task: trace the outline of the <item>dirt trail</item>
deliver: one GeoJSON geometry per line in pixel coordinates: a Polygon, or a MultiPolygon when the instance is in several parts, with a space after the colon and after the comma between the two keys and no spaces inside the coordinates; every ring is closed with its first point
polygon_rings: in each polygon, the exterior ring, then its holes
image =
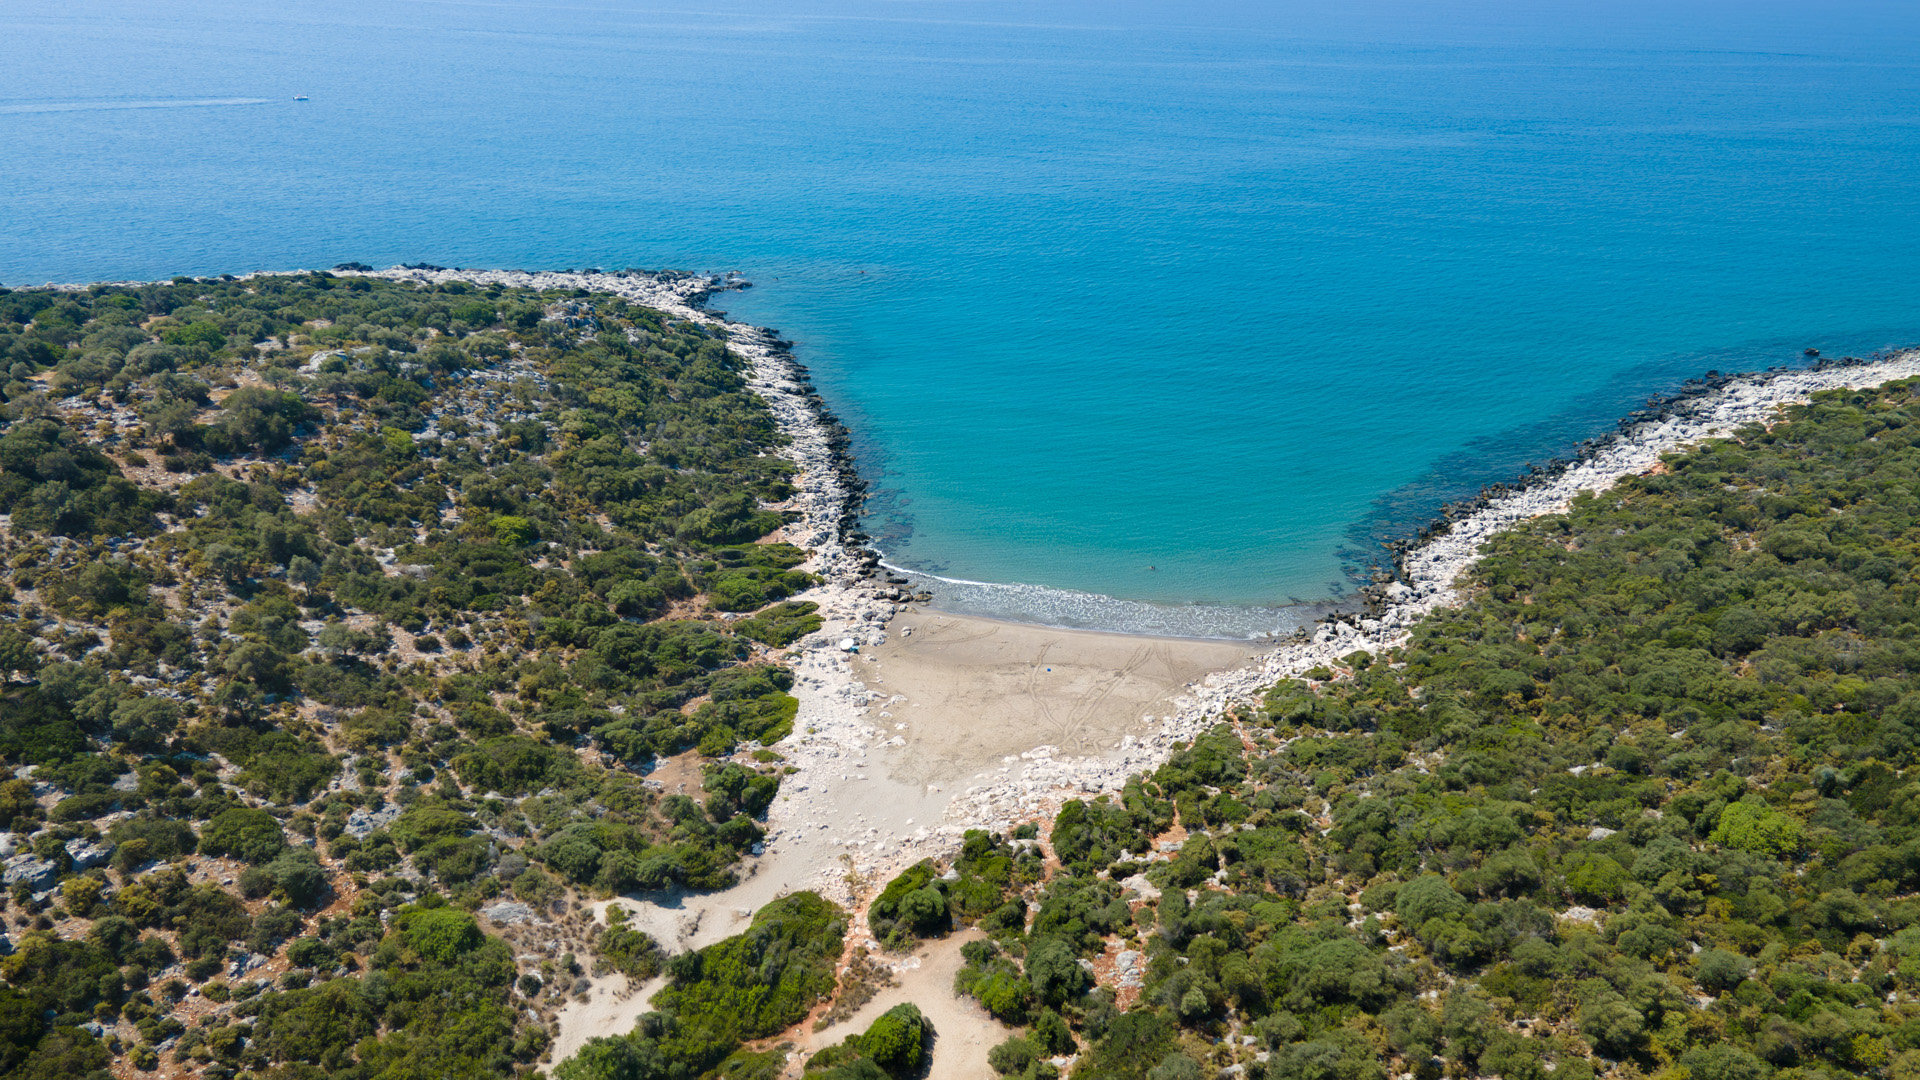
{"type": "Polygon", "coordinates": [[[797,1076],[804,1056],[858,1034],[889,1009],[904,1002],[914,1003],[931,1022],[936,1033],[931,1068],[925,1080],[974,1080],[991,1074],[985,1063],[988,1049],[1012,1036],[1013,1030],[997,1022],[971,998],[960,998],[953,993],[954,976],[965,963],[960,950],[964,943],[985,937],[979,930],[968,930],[928,944],[908,958],[893,961],[898,985],[881,989],[876,997],[847,1019],[820,1032],[803,1031],[794,1042],[802,1054],[794,1060],[790,1073],[797,1076]]]}

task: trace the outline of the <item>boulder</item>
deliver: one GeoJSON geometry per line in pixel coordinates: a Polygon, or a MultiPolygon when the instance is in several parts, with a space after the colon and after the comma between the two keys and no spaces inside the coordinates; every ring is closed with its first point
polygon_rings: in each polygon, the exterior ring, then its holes
{"type": "Polygon", "coordinates": [[[270,958],[257,953],[250,953],[244,957],[233,960],[231,966],[231,976],[237,978],[266,965],[270,958]]]}
{"type": "Polygon", "coordinates": [[[376,811],[370,811],[364,808],[358,808],[350,813],[345,826],[346,832],[358,839],[389,824],[399,816],[399,807],[390,805],[376,811]]]}
{"type": "Polygon", "coordinates": [[[503,900],[479,909],[480,913],[494,923],[503,925],[530,922],[535,918],[535,913],[528,904],[503,900]]]}
{"type": "Polygon", "coordinates": [[[105,865],[110,859],[116,846],[104,841],[92,842],[79,838],[67,842],[66,850],[76,870],[83,870],[105,865]]]}
{"type": "Polygon", "coordinates": [[[8,889],[24,883],[36,892],[52,887],[58,875],[58,868],[52,861],[40,859],[30,853],[16,856],[6,861],[4,871],[0,878],[8,889]]]}

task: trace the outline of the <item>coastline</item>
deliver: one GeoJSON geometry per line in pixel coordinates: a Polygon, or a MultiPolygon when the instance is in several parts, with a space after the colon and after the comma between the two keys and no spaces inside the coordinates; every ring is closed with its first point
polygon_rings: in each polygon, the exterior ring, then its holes
{"type": "MultiPolygon", "coordinates": [[[[1622,477],[1647,471],[1665,454],[1732,430],[1824,389],[1868,386],[1920,374],[1920,348],[1877,360],[1722,377],[1623,419],[1616,435],[1587,444],[1581,458],[1446,514],[1423,540],[1397,552],[1401,579],[1371,587],[1369,611],[1330,615],[1306,638],[1267,649],[1255,661],[1194,680],[1160,716],[1144,718],[1152,730],[1104,753],[1070,758],[1039,742],[1005,775],[954,793],[923,791],[871,769],[863,806],[897,801],[918,806],[911,832],[873,833],[864,844],[823,845],[817,834],[846,832],[865,815],[815,798],[777,800],[768,817],[768,849],[743,884],[698,904],[705,911],[719,910],[721,897],[737,897],[729,922],[743,924],[752,907],[786,890],[814,887],[838,903],[856,903],[859,889],[846,880],[884,882],[908,864],[954,851],[964,830],[1048,817],[1068,798],[1118,791],[1128,776],[1156,766],[1180,743],[1213,725],[1230,709],[1254,702],[1262,688],[1361,650],[1373,653],[1399,646],[1426,613],[1462,601],[1455,580],[1479,560],[1479,545],[1516,523],[1563,510],[1580,490],[1604,491],[1622,477]],[[945,801],[936,826],[927,825],[928,801],[945,801]]],[[[827,624],[791,651],[801,709],[794,734],[778,746],[794,767],[782,793],[810,793],[842,763],[861,759],[889,738],[866,713],[888,696],[867,686],[835,642],[851,636],[863,649],[886,645],[889,621],[910,608],[911,594],[869,576],[879,557],[854,546],[853,521],[860,490],[845,454],[845,439],[781,341],[771,331],[727,321],[697,306],[725,283],[715,278],[585,273],[395,269],[370,274],[400,280],[461,280],[611,292],[729,332],[730,343],[751,366],[750,385],[768,401],[790,443],[800,491],[785,507],[802,514],[786,537],[814,553],[807,566],[827,581],[799,597],[819,603],[827,624]]],[[[688,944],[719,939],[711,920],[696,917],[699,930],[680,939],[688,944]]],[[[1140,641],[1183,641],[1139,636],[1140,641]]]]}
{"type": "MultiPolygon", "coordinates": [[[[784,893],[810,888],[853,910],[901,869],[923,858],[949,856],[968,828],[1004,829],[1021,822],[1050,819],[1064,801],[1117,791],[1129,776],[1162,763],[1175,745],[1217,723],[1230,709],[1256,702],[1262,688],[1359,651],[1374,653],[1403,644],[1420,617],[1465,599],[1456,579],[1478,561],[1480,544],[1520,522],[1563,510],[1581,490],[1602,491],[1657,464],[1661,455],[1730,431],[1820,390],[1871,385],[1920,375],[1920,349],[1876,361],[1740,376],[1672,401],[1657,415],[1633,417],[1579,460],[1448,515],[1443,529],[1398,552],[1399,579],[1368,588],[1369,610],[1329,617],[1311,634],[1174,686],[1161,707],[1125,719],[1140,728],[1108,746],[1090,740],[1065,749],[1032,730],[1034,745],[973,776],[962,789],[916,774],[907,740],[885,723],[895,695],[873,676],[873,657],[889,675],[906,626],[949,616],[914,605],[910,594],[874,575],[879,556],[860,547],[854,519],[862,489],[846,453],[847,438],[782,342],[769,331],[726,321],[698,306],[722,281],[669,275],[390,270],[367,275],[398,280],[459,280],[610,292],[704,325],[725,325],[731,346],[746,363],[749,386],[766,400],[789,444],[779,452],[795,461],[797,494],[781,507],[798,516],[780,535],[811,552],[806,567],[825,581],[797,598],[819,603],[825,626],[787,651],[801,705],[794,733],[776,746],[793,768],[768,814],[766,852],[743,865],[741,884],[719,893],[621,900],[670,952],[699,947],[742,930],[758,907],[784,893]],[[864,651],[857,659],[837,647],[850,636],[864,651]]],[[[644,994],[620,1001],[617,1011],[589,1007],[563,1017],[553,1056],[558,1062],[592,1035],[622,1033],[644,1005],[644,994]]],[[[1123,641],[1195,644],[1189,641],[1001,623],[1036,634],[1085,634],[1123,641]]],[[[862,948],[866,928],[855,918],[849,947],[862,948]]]]}
{"type": "Polygon", "coordinates": [[[1481,559],[1479,547],[1498,533],[1527,520],[1563,511],[1580,491],[1604,492],[1625,476],[1644,474],[1664,455],[1761,420],[1781,406],[1804,402],[1815,392],[1843,388],[1859,389],[1920,375],[1920,349],[1909,349],[1879,360],[1734,377],[1716,388],[1684,396],[1657,415],[1623,424],[1620,432],[1575,462],[1524,487],[1490,499],[1399,557],[1402,579],[1378,587],[1375,611],[1366,615],[1328,618],[1308,640],[1286,644],[1266,654],[1256,666],[1209,676],[1151,739],[1135,744],[1116,757],[1037,763],[1015,781],[967,791],[948,813],[977,820],[1051,815],[1068,797],[1118,791],[1128,776],[1164,761],[1174,743],[1190,739],[1219,721],[1231,708],[1253,704],[1264,687],[1323,665],[1334,666],[1355,651],[1378,653],[1405,644],[1415,623],[1432,611],[1464,601],[1457,579],[1481,559]]]}
{"type": "Polygon", "coordinates": [[[1260,605],[1182,604],[1123,599],[1058,587],[1015,583],[1000,583],[945,577],[891,563],[883,554],[879,565],[913,590],[931,590],[933,608],[957,615],[1072,630],[1180,640],[1230,642],[1268,647],[1343,607],[1337,600],[1260,605]]]}
{"type": "MultiPolygon", "coordinates": [[[[811,554],[801,568],[821,576],[825,582],[792,598],[818,603],[824,628],[789,647],[784,656],[796,675],[792,693],[802,701],[794,735],[778,745],[795,770],[781,787],[784,793],[830,771],[833,761],[862,754],[876,733],[860,714],[883,696],[856,681],[849,657],[836,643],[849,637],[863,647],[885,643],[887,623],[902,609],[900,590],[868,576],[878,557],[857,547],[852,534],[861,488],[847,452],[847,437],[782,341],[769,330],[727,321],[698,305],[725,284],[719,279],[687,275],[403,269],[338,272],[403,281],[465,281],[469,283],[586,290],[622,296],[695,323],[725,328],[729,347],[747,363],[747,385],[767,402],[782,433],[791,440],[781,453],[797,465],[794,497],[770,508],[795,512],[799,517],[776,534],[811,554]]],[[[745,892],[759,905],[779,894],[766,891],[769,880],[787,882],[787,891],[811,886],[775,865],[801,861],[818,868],[822,852],[805,829],[790,800],[779,800],[768,814],[768,846],[745,882],[721,896],[745,892]]],[[[695,930],[669,934],[661,943],[718,940],[713,918],[694,917],[695,930]]],[[[846,903],[846,889],[824,880],[829,897],[846,903]]]]}

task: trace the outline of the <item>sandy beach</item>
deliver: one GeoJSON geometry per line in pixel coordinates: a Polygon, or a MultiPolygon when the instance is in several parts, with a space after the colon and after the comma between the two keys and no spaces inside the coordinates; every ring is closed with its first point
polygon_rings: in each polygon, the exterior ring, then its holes
{"type": "Polygon", "coordinates": [[[1244,643],[1149,638],[1059,629],[943,613],[914,606],[906,609],[855,654],[829,647],[803,652],[794,660],[802,706],[798,731],[775,748],[800,768],[785,780],[769,815],[767,851],[746,865],[747,880],[722,894],[623,899],[643,926],[670,948],[699,947],[741,930],[759,906],[786,892],[814,888],[844,904],[865,898],[857,881],[880,886],[902,865],[953,846],[967,827],[1011,825],[949,817],[953,794],[1006,780],[1038,762],[1102,756],[1146,738],[1181,707],[1199,679],[1259,659],[1244,643]]]}
{"type": "Polygon", "coordinates": [[[881,759],[890,775],[927,786],[964,786],[982,777],[982,769],[997,774],[1038,748],[1077,757],[1117,750],[1127,738],[1143,738],[1189,686],[1210,674],[1258,661],[1258,653],[1244,643],[1130,636],[1036,626],[917,609],[895,617],[885,644],[863,652],[853,663],[857,678],[888,695],[885,706],[871,711],[870,719],[880,731],[897,733],[881,759]]]}

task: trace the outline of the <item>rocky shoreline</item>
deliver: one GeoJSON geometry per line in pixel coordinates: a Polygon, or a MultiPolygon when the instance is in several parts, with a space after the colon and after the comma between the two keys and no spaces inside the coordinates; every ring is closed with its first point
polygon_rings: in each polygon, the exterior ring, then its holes
{"type": "MultiPolygon", "coordinates": [[[[1238,707],[1253,705],[1265,688],[1360,651],[1375,653],[1404,644],[1414,624],[1433,610],[1462,602],[1455,581],[1480,558],[1478,548],[1497,533],[1526,520],[1564,510],[1580,490],[1604,491],[1622,477],[1650,470],[1662,455],[1764,418],[1771,411],[1825,389],[1867,386],[1920,375],[1920,349],[1871,360],[1825,361],[1815,367],[1695,380],[1682,392],[1623,418],[1615,435],[1582,443],[1575,457],[1539,468],[1514,485],[1492,485],[1473,501],[1451,506],[1416,539],[1394,546],[1395,572],[1361,590],[1361,609],[1327,616],[1314,632],[1266,652],[1254,663],[1193,683],[1173,714],[1146,718],[1154,730],[1103,755],[1069,759],[1047,746],[1033,747],[1006,776],[952,795],[942,820],[868,848],[851,864],[817,868],[817,888],[838,902],[856,902],[848,877],[883,882],[907,864],[951,852],[967,828],[1006,829],[1021,821],[1049,819],[1067,799],[1117,791],[1135,773],[1157,767],[1173,750],[1238,707]]],[[[479,271],[416,267],[379,271],[343,270],[391,279],[576,289],[614,294],[705,325],[725,327],[730,345],[749,364],[749,383],[768,403],[789,443],[784,453],[796,463],[798,493],[781,508],[798,514],[784,536],[812,553],[805,567],[826,580],[800,597],[818,603],[826,625],[790,650],[801,708],[794,735],[778,747],[795,768],[768,816],[770,858],[824,819],[852,812],[825,797],[839,769],[889,740],[864,714],[886,696],[857,681],[840,643],[849,637],[862,646],[884,642],[888,622],[918,597],[889,582],[857,526],[865,489],[849,454],[850,435],[827,408],[785,341],[766,329],[730,322],[702,305],[716,293],[744,286],[734,279],[671,273],[479,271]]]]}
{"type": "MultiPolygon", "coordinates": [[[[1050,819],[1064,800],[1118,791],[1130,775],[1159,766],[1177,743],[1190,739],[1236,708],[1254,704],[1266,687],[1361,651],[1375,653],[1401,646],[1421,617],[1464,599],[1454,583],[1479,559],[1479,546],[1519,522],[1564,510],[1578,491],[1604,491],[1620,478],[1650,470],[1662,455],[1764,418],[1770,411],[1823,390],[1920,376],[1920,349],[1891,356],[1734,376],[1715,373],[1622,419],[1615,434],[1583,443],[1571,460],[1555,461],[1511,485],[1493,485],[1469,503],[1452,505],[1415,540],[1395,547],[1395,574],[1361,591],[1362,609],[1326,617],[1311,634],[1271,649],[1253,663],[1194,683],[1174,714],[1147,718],[1154,730],[1104,755],[1069,759],[1047,745],[1034,747],[1002,778],[954,794],[940,823],[867,850],[849,867],[822,867],[818,874],[821,891],[841,902],[856,901],[845,881],[847,868],[880,883],[918,859],[949,854],[967,828],[1007,829],[1022,821],[1050,819]]],[[[771,331],[725,321],[700,306],[708,297],[735,285],[726,279],[670,275],[445,271],[417,269],[382,272],[387,277],[586,289],[622,295],[692,320],[726,325],[731,345],[751,364],[753,388],[767,400],[790,442],[802,492],[786,507],[801,514],[788,537],[815,554],[808,567],[828,580],[804,596],[819,603],[827,622],[823,631],[797,644],[791,657],[802,708],[795,735],[779,747],[799,771],[787,779],[801,797],[777,802],[769,817],[770,839],[777,846],[834,809],[811,797],[848,761],[887,741],[863,713],[886,696],[857,682],[838,641],[879,644],[889,620],[915,598],[879,579],[878,555],[862,546],[856,518],[864,491],[847,450],[848,436],[813,389],[785,343],[771,331]]]]}
{"type": "Polygon", "coordinates": [[[1048,817],[1067,799],[1119,791],[1129,776],[1162,763],[1177,743],[1193,738],[1236,708],[1255,704],[1264,688],[1322,666],[1334,667],[1355,651],[1376,653],[1403,645],[1421,617],[1465,599],[1455,583],[1480,558],[1479,547],[1496,534],[1527,520],[1565,510],[1579,491],[1605,491],[1623,477],[1651,470],[1663,455],[1763,419],[1782,405],[1803,401],[1820,390],[1867,387],[1920,375],[1920,348],[1869,361],[1827,363],[1807,370],[1779,370],[1715,380],[1623,421],[1616,436],[1590,444],[1579,458],[1534,475],[1526,485],[1492,493],[1449,515],[1425,540],[1398,551],[1398,579],[1372,585],[1367,613],[1329,617],[1309,638],[1272,649],[1256,665],[1215,675],[1194,687],[1176,715],[1161,717],[1153,735],[1126,743],[1116,755],[1071,760],[1055,758],[1047,747],[1035,748],[1019,776],[958,794],[949,810],[949,819],[999,828],[1015,821],[1048,817]]]}
{"type": "MultiPolygon", "coordinates": [[[[1687,380],[1679,391],[1649,399],[1643,409],[1634,410],[1617,422],[1615,432],[1579,441],[1570,457],[1556,457],[1544,465],[1530,464],[1526,472],[1511,481],[1486,484],[1475,497],[1444,504],[1434,518],[1417,527],[1409,537],[1383,544],[1392,554],[1392,573],[1374,572],[1371,583],[1358,591],[1358,608],[1350,604],[1321,621],[1338,621],[1358,610],[1377,615],[1391,599],[1387,591],[1392,582],[1411,583],[1407,562],[1416,551],[1450,532],[1457,522],[1468,519],[1504,500],[1553,483],[1564,473],[1605,457],[1610,450],[1635,440],[1646,426],[1674,419],[1698,419],[1711,413],[1728,389],[1745,383],[1767,383],[1782,377],[1825,374],[1894,361],[1911,353],[1913,349],[1900,349],[1868,358],[1851,357],[1823,358],[1807,368],[1772,367],[1760,373],[1730,374],[1711,369],[1706,375],[1687,380]]],[[[1816,357],[1819,351],[1809,349],[1807,355],[1816,357]]]]}
{"type": "MultiPolygon", "coordinates": [[[[768,815],[765,863],[782,856],[815,857],[818,843],[812,834],[832,820],[835,835],[852,830],[858,809],[828,795],[851,761],[864,760],[868,750],[886,745],[887,735],[872,725],[863,713],[886,696],[858,682],[841,643],[849,639],[861,646],[884,643],[889,621],[918,597],[886,579],[877,554],[864,546],[857,519],[866,488],[852,462],[849,431],[835,418],[784,340],[771,330],[729,321],[702,306],[714,294],[744,286],[735,279],[652,272],[524,272],[405,267],[382,271],[344,269],[336,272],[405,281],[459,281],[515,287],[578,289],[621,296],[693,322],[726,329],[729,346],[747,363],[748,386],[766,401],[789,444],[781,452],[797,465],[796,495],[774,508],[798,515],[780,535],[811,554],[802,568],[823,577],[823,583],[793,598],[818,603],[824,628],[792,645],[784,658],[795,674],[793,693],[801,702],[794,733],[777,747],[792,769],[768,815]]],[[[961,829],[938,830],[930,826],[865,854],[850,867],[828,861],[811,869],[820,892],[843,904],[854,900],[846,880],[849,870],[870,876],[886,871],[904,853],[913,852],[909,862],[957,843],[961,829]]]]}

